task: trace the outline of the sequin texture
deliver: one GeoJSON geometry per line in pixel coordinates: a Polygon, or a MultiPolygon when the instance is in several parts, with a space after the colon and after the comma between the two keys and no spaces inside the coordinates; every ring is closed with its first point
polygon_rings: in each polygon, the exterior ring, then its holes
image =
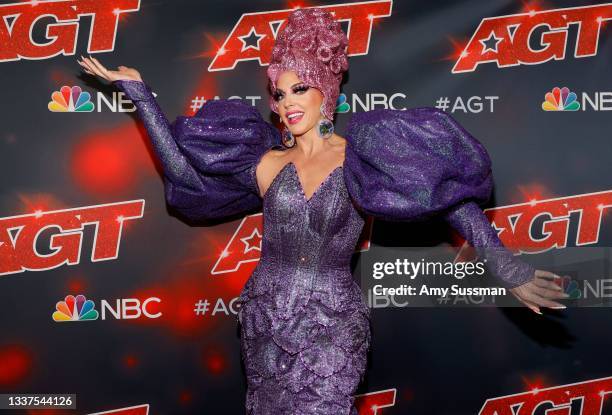
{"type": "Polygon", "coordinates": [[[477,203],[489,199],[492,185],[490,160],[483,146],[446,113],[427,107],[402,111],[378,110],[353,115],[346,134],[347,144],[344,163],[332,171],[307,200],[294,164],[287,162],[274,179],[261,199],[254,172],[262,156],[272,148],[282,148],[279,132],[262,118],[255,108],[238,100],[210,100],[192,117],[180,117],[172,124],[168,123],[147,85],[137,81],[115,81],[116,85],[135,103],[164,170],[167,204],[190,219],[216,218],[263,208],[263,229],[261,259],[238,296],[241,345],[247,379],[246,410],[251,415],[304,414],[356,415],[353,395],[366,370],[366,355],[371,343],[370,312],[360,288],[350,274],[350,262],[367,214],[387,220],[417,220],[440,213],[476,247],[495,249],[485,252],[500,280],[514,287],[532,278],[533,269],[514,258],[503,246],[477,203]]]}

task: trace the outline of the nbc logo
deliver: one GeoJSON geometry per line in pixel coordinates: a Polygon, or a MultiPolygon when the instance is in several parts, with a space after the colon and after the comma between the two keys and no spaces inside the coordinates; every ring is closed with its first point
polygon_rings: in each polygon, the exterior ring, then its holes
{"type": "Polygon", "coordinates": [[[403,105],[397,102],[399,100],[406,101],[406,95],[399,92],[397,92],[390,95],[383,93],[370,93],[360,94],[354,93],[350,94],[340,93],[336,102],[335,113],[354,113],[362,111],[368,111],[379,108],[398,110],[406,110],[407,108],[403,105]]]}
{"type": "Polygon", "coordinates": [[[579,287],[577,281],[567,276],[562,277],[561,286],[564,292],[569,295],[569,299],[572,300],[576,299],[581,298],[582,294],[579,287]]]}
{"type": "Polygon", "coordinates": [[[70,295],[65,297],[64,301],[59,301],[56,305],[56,310],[52,316],[54,321],[58,322],[75,321],[80,321],[97,320],[99,315],[95,309],[95,305],[93,301],[87,300],[85,296],[80,294],[76,296],[70,295]]]}
{"type": "Polygon", "coordinates": [[[158,309],[162,299],[155,297],[151,297],[143,299],[131,298],[123,298],[112,300],[100,299],[100,314],[95,308],[95,303],[91,300],[86,299],[85,295],[67,295],[63,301],[59,301],[56,305],[56,310],[51,317],[56,322],[98,320],[99,316],[103,320],[113,318],[117,320],[124,320],[144,318],[155,319],[161,317],[163,313],[158,309]]]}
{"type": "Polygon", "coordinates": [[[62,86],[59,91],[54,91],[51,96],[52,100],[48,104],[48,109],[53,112],[92,112],[94,109],[94,105],[91,101],[91,96],[89,92],[83,90],[78,86],[68,87],[70,86],[62,86]]]}
{"type": "Polygon", "coordinates": [[[346,113],[350,111],[350,105],[348,104],[346,95],[342,92],[337,99],[335,112],[338,113],[346,113]]]}
{"type": "Polygon", "coordinates": [[[545,111],[576,111],[580,109],[580,104],[577,100],[577,95],[566,87],[558,88],[560,87],[556,87],[545,94],[545,100],[542,104],[542,109],[545,111]]]}

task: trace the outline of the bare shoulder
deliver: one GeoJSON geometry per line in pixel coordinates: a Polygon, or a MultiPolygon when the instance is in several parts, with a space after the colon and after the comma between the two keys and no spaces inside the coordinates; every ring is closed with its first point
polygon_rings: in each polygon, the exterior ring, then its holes
{"type": "Polygon", "coordinates": [[[256,176],[261,198],[266,192],[268,187],[279,172],[290,159],[291,150],[282,150],[270,149],[261,158],[259,163],[256,168],[256,176]]]}
{"type": "Polygon", "coordinates": [[[265,173],[271,170],[272,172],[276,170],[281,168],[290,158],[291,150],[284,150],[270,149],[261,157],[260,162],[257,169],[263,173],[265,173]]]}

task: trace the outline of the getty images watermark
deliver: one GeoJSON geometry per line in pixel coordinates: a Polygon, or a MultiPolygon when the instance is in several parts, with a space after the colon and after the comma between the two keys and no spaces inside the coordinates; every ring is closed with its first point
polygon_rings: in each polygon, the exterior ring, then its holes
{"type": "Polygon", "coordinates": [[[567,296],[555,301],[568,307],[603,307],[612,306],[612,247],[577,247],[560,249],[534,254],[513,255],[502,249],[498,251],[494,249],[463,250],[460,258],[455,257],[455,252],[448,247],[414,247],[394,248],[374,246],[368,251],[361,254],[356,272],[360,275],[362,290],[371,308],[399,307],[471,307],[482,306],[525,307],[510,291],[511,286],[502,279],[496,271],[511,273],[515,269],[514,260],[529,264],[536,269],[549,271],[560,276],[555,282],[567,296]]]}

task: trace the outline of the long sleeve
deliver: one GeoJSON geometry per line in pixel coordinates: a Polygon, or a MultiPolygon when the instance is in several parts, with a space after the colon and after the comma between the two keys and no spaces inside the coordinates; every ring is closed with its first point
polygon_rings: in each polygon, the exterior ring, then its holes
{"type": "Polygon", "coordinates": [[[255,173],[257,163],[267,150],[280,143],[280,135],[275,127],[264,121],[255,108],[239,100],[208,100],[193,117],[179,116],[172,124],[168,121],[147,84],[139,81],[121,80],[113,82],[134,104],[163,168],[164,189],[167,203],[185,217],[196,220],[224,217],[253,210],[261,205],[255,173]]]}
{"type": "Polygon", "coordinates": [[[468,241],[476,250],[481,258],[486,258],[488,266],[497,276],[511,288],[521,285],[533,279],[535,270],[531,265],[517,259],[503,244],[499,238],[497,232],[479,206],[471,200],[451,208],[448,212],[443,214],[444,219],[468,241]]]}
{"type": "Polygon", "coordinates": [[[519,260],[504,247],[479,205],[489,200],[493,186],[491,160],[484,146],[447,113],[432,107],[420,107],[403,111],[383,109],[354,114],[348,125],[345,167],[343,172],[347,189],[354,202],[364,213],[386,220],[422,220],[439,214],[486,258],[489,267],[500,280],[513,287],[529,281],[535,271],[531,266],[519,260]]]}

